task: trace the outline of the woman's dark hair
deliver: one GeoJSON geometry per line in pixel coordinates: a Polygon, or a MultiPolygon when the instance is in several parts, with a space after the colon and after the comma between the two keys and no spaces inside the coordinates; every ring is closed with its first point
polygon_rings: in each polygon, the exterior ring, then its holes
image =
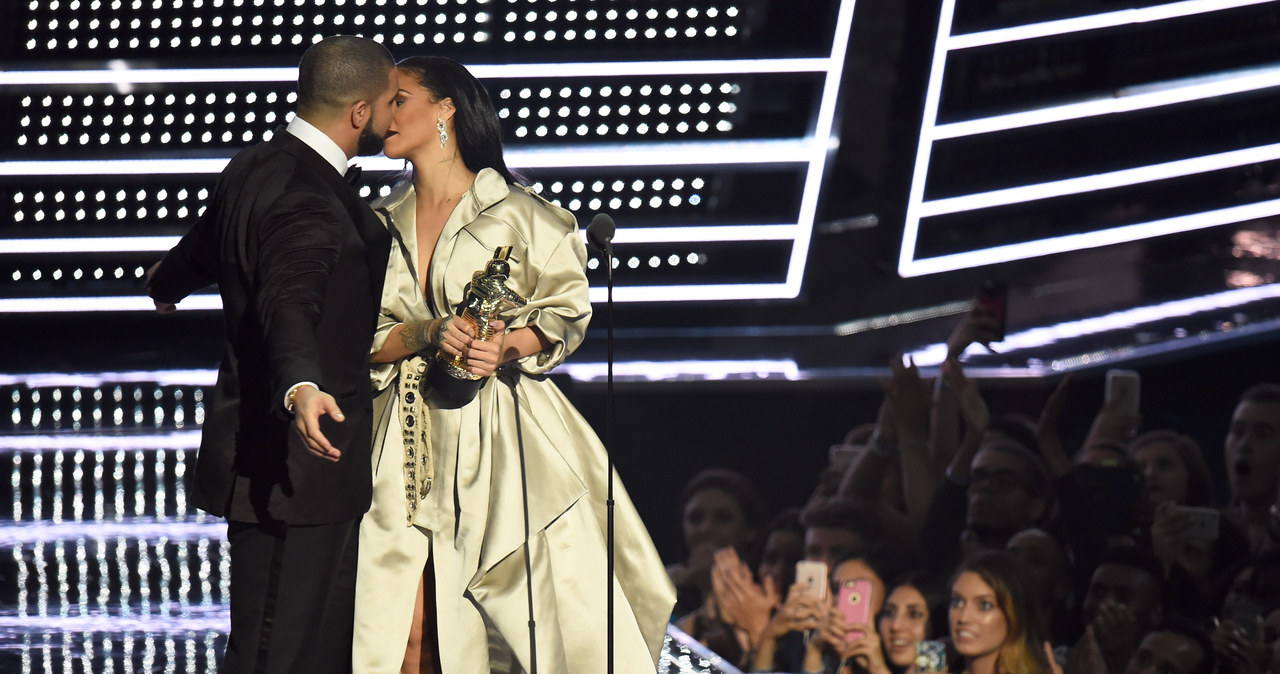
{"type": "Polygon", "coordinates": [[[1007,633],[996,660],[996,671],[1001,674],[1050,672],[1050,668],[1043,646],[1046,639],[1038,605],[1015,560],[1005,552],[993,551],[978,554],[962,563],[953,576],[950,585],[951,589],[962,574],[971,572],[979,576],[991,589],[996,596],[996,602],[1005,618],[1007,633]]]}
{"type": "Polygon", "coordinates": [[[757,540],[747,550],[738,550],[746,559],[754,561],[757,545],[763,542],[759,536],[766,522],[766,512],[765,507],[754,485],[745,475],[729,469],[721,468],[710,468],[695,474],[684,486],[680,494],[679,511],[681,519],[688,503],[697,493],[709,489],[716,489],[724,492],[734,499],[741,510],[746,526],[757,534],[757,540]]]}
{"type": "Polygon", "coordinates": [[[481,84],[461,63],[443,56],[416,56],[399,61],[397,67],[414,75],[419,85],[429,92],[434,103],[446,98],[452,99],[456,112],[452,120],[460,156],[468,170],[477,173],[485,168],[491,168],[498,172],[506,182],[525,186],[526,181],[507,167],[504,160],[500,124],[490,96],[481,84]]]}
{"type": "Polygon", "coordinates": [[[926,624],[926,639],[938,639],[949,632],[948,610],[949,598],[940,580],[933,574],[918,570],[912,570],[898,576],[888,585],[885,600],[899,587],[911,587],[917,590],[922,596],[929,614],[926,624]]]}
{"type": "Polygon", "coordinates": [[[1178,455],[1188,474],[1186,502],[1179,505],[1202,506],[1212,506],[1214,499],[1211,475],[1200,446],[1190,436],[1170,430],[1162,429],[1142,433],[1129,442],[1125,452],[1132,458],[1137,450],[1146,445],[1163,442],[1170,445],[1178,455]]]}

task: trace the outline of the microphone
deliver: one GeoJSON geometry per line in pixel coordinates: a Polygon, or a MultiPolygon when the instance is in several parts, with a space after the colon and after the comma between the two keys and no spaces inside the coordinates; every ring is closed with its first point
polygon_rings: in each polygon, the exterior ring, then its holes
{"type": "MultiPolygon", "coordinates": [[[[612,257],[611,241],[615,234],[616,228],[613,219],[605,213],[598,213],[593,218],[586,231],[588,243],[598,251],[612,257]]],[[[606,262],[611,265],[611,260],[606,262]]]]}

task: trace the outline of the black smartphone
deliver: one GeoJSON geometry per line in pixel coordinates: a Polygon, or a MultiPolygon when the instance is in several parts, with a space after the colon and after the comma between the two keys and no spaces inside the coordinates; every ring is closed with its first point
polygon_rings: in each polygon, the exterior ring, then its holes
{"type": "Polygon", "coordinates": [[[977,305],[984,313],[992,318],[997,327],[998,335],[993,341],[998,342],[1004,340],[1006,329],[1007,292],[1007,286],[1004,281],[988,280],[981,285],[977,300],[977,305]]]}

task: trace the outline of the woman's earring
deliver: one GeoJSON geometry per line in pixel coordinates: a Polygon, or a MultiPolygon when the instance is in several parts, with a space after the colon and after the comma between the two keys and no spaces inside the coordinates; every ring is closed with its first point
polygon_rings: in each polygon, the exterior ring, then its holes
{"type": "Polygon", "coordinates": [[[449,138],[446,125],[441,119],[437,119],[436,127],[439,135],[439,139],[441,148],[444,149],[449,138]]]}

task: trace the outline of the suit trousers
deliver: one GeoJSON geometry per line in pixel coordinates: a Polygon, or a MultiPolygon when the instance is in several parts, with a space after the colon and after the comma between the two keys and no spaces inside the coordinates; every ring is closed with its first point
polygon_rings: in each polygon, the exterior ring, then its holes
{"type": "Polygon", "coordinates": [[[350,673],[359,518],[341,523],[307,526],[296,526],[228,521],[231,564],[230,600],[231,628],[222,667],[223,674],[281,674],[295,672],[345,674],[350,673]]]}

